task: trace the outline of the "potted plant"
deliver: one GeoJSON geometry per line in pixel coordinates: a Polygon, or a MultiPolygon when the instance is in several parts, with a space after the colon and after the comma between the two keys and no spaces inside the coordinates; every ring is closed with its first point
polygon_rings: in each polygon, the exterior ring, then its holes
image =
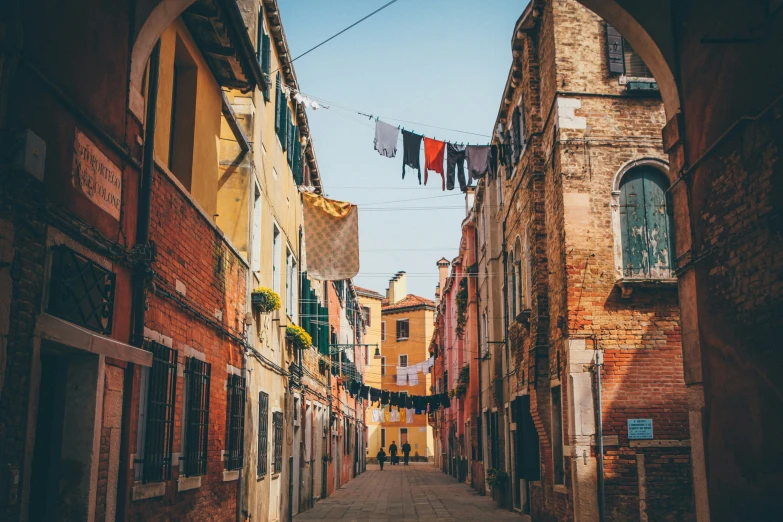
{"type": "Polygon", "coordinates": [[[264,314],[267,314],[280,309],[281,305],[281,300],[278,294],[269,288],[263,287],[258,287],[251,293],[251,301],[253,308],[264,314]]]}
{"type": "Polygon", "coordinates": [[[286,327],[286,339],[292,344],[294,348],[302,350],[308,349],[312,344],[312,338],[304,329],[297,325],[291,324],[286,327]]]}
{"type": "Polygon", "coordinates": [[[508,478],[508,473],[500,469],[490,468],[486,474],[486,481],[489,486],[493,488],[497,487],[502,488],[505,484],[508,478]]]}

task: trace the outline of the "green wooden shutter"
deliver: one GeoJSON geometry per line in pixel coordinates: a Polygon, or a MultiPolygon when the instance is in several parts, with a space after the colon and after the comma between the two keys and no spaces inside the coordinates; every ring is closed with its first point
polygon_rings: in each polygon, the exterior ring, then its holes
{"type": "Polygon", "coordinates": [[[654,278],[672,278],[673,259],[672,218],[667,200],[667,192],[668,182],[663,173],[654,169],[645,169],[644,174],[644,179],[646,226],[648,241],[650,276],[654,278]]]}
{"type": "Polygon", "coordinates": [[[634,170],[624,176],[621,187],[620,202],[620,212],[622,241],[623,277],[646,277],[649,272],[646,225],[645,227],[646,215],[644,197],[644,178],[642,170],[634,170]]]}
{"type": "Polygon", "coordinates": [[[292,168],[295,182],[298,186],[302,184],[302,149],[300,139],[299,128],[295,125],[293,135],[293,159],[292,168]]]}
{"type": "Polygon", "coordinates": [[[281,118],[282,106],[282,95],[281,80],[279,72],[276,77],[276,87],[275,110],[275,129],[278,136],[280,135],[281,118]]]}
{"type": "Polygon", "coordinates": [[[622,240],[623,276],[634,278],[671,278],[674,256],[671,209],[668,204],[666,190],[669,183],[663,173],[651,168],[639,168],[631,171],[625,175],[621,183],[620,210],[622,240]]]}
{"type": "Polygon", "coordinates": [[[271,66],[271,41],[269,35],[264,33],[262,37],[261,60],[262,71],[265,73],[265,79],[267,83],[263,89],[264,100],[269,103],[271,96],[271,91],[269,83],[271,81],[269,77],[271,66]]]}
{"type": "Polygon", "coordinates": [[[302,298],[299,303],[299,310],[300,326],[306,331],[311,334],[310,328],[311,320],[309,314],[309,302],[310,284],[309,280],[306,276],[306,272],[301,272],[301,281],[300,285],[302,298]]]}

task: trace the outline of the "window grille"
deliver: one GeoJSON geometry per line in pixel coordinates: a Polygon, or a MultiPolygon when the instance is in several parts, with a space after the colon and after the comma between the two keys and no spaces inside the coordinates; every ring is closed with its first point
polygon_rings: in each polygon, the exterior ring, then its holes
{"type": "Polygon", "coordinates": [[[280,473],[282,470],[283,436],[283,412],[273,412],[274,447],[273,473],[280,473]]]}
{"type": "Polygon", "coordinates": [[[227,433],[226,470],[233,470],[241,468],[243,461],[244,408],[245,406],[245,379],[240,376],[232,374],[228,376],[227,390],[228,394],[227,401],[227,433]]]}
{"type": "Polygon", "coordinates": [[[171,475],[174,422],[174,412],[176,389],[177,351],[156,342],[148,342],[148,348],[153,354],[152,366],[149,371],[147,415],[145,430],[145,436],[144,457],[137,462],[143,463],[143,470],[142,479],[144,483],[151,482],[157,482],[170,479],[171,475]]]}
{"type": "Polygon", "coordinates": [[[190,356],[186,361],[185,375],[186,379],[185,420],[184,462],[185,476],[206,475],[207,459],[209,416],[209,400],[211,365],[190,356]]]}
{"type": "Polygon", "coordinates": [[[268,469],[268,413],[269,395],[263,391],[259,393],[259,419],[258,442],[258,451],[257,474],[260,476],[265,476],[268,469]]]}

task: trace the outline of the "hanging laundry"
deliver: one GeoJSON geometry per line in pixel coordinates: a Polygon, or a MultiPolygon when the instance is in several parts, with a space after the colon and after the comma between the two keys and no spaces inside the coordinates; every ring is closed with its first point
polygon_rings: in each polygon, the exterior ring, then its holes
{"type": "Polygon", "coordinates": [[[391,412],[390,416],[391,418],[391,422],[399,422],[400,420],[400,414],[399,409],[392,409],[391,412]]]}
{"type": "Polygon", "coordinates": [[[498,171],[499,151],[498,145],[493,144],[490,151],[489,168],[489,174],[491,179],[496,179],[498,175],[498,171]]]}
{"type": "Polygon", "coordinates": [[[391,419],[391,411],[389,407],[385,407],[383,411],[383,417],[385,422],[389,422],[391,419]]]}
{"type": "Polygon", "coordinates": [[[376,123],[374,145],[374,149],[379,152],[380,155],[388,158],[392,158],[396,156],[398,139],[399,137],[399,128],[379,120],[376,123]]]}
{"type": "Polygon", "coordinates": [[[408,408],[413,408],[413,401],[412,396],[408,395],[406,395],[405,400],[405,407],[408,408]]]}
{"type": "Polygon", "coordinates": [[[472,185],[474,179],[477,180],[483,178],[489,169],[490,148],[488,145],[480,146],[474,146],[470,145],[466,147],[466,157],[468,172],[468,186],[472,185]]]}
{"type": "Polygon", "coordinates": [[[381,418],[380,411],[377,409],[372,409],[372,421],[376,423],[377,423],[381,422],[381,418]]]}
{"type": "Polygon", "coordinates": [[[408,374],[407,373],[407,368],[398,366],[397,369],[397,386],[403,386],[407,385],[408,374]]]}
{"type": "Polygon", "coordinates": [[[428,171],[431,170],[440,174],[442,178],[442,188],[445,192],[444,161],[445,148],[446,144],[445,142],[432,139],[425,137],[424,140],[425,165],[424,178],[424,185],[427,185],[428,177],[428,171]]]}
{"type": "Polygon", "coordinates": [[[431,369],[434,364],[434,357],[430,357],[422,363],[421,362],[423,374],[424,373],[426,374],[430,373],[431,369]]]}
{"type": "Polygon", "coordinates": [[[361,385],[360,391],[359,392],[359,396],[364,399],[368,399],[369,386],[365,385],[361,385]]]}
{"type": "Polygon", "coordinates": [[[304,222],[307,233],[305,241],[307,247],[306,268],[309,276],[318,280],[337,280],[350,279],[359,272],[358,207],[350,203],[328,199],[319,195],[303,192],[302,197],[304,205],[304,222]]]}
{"type": "Polygon", "coordinates": [[[402,131],[403,139],[403,155],[402,178],[405,179],[405,166],[418,170],[418,176],[419,184],[421,184],[421,176],[420,153],[421,143],[424,136],[418,135],[404,130],[402,131]]]}
{"type": "Polygon", "coordinates": [[[467,185],[465,179],[464,167],[465,155],[465,146],[448,143],[447,160],[447,167],[446,188],[449,190],[453,190],[455,186],[455,168],[456,168],[461,191],[464,192],[467,190],[467,185]]]}
{"type": "Polygon", "coordinates": [[[407,408],[406,411],[406,422],[407,424],[411,424],[413,423],[414,409],[412,408],[407,408]]]}
{"type": "Polygon", "coordinates": [[[389,398],[390,392],[386,391],[382,391],[381,394],[381,404],[385,405],[389,404],[389,398]]]}
{"type": "Polygon", "coordinates": [[[373,388],[370,388],[370,401],[372,402],[376,402],[379,400],[381,391],[377,389],[373,388]]]}
{"type": "Polygon", "coordinates": [[[418,368],[415,366],[413,366],[408,368],[408,384],[409,386],[413,386],[418,385],[418,368]]]}
{"type": "Polygon", "coordinates": [[[452,405],[450,399],[446,393],[442,393],[440,397],[440,401],[444,408],[448,408],[452,405]]]}

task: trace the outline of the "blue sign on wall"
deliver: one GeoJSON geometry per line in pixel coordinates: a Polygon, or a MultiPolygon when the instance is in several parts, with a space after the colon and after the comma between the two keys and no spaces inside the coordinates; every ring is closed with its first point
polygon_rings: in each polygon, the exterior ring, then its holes
{"type": "Polygon", "coordinates": [[[652,419],[627,419],[628,435],[629,440],[649,440],[653,439],[653,423],[652,419]]]}

